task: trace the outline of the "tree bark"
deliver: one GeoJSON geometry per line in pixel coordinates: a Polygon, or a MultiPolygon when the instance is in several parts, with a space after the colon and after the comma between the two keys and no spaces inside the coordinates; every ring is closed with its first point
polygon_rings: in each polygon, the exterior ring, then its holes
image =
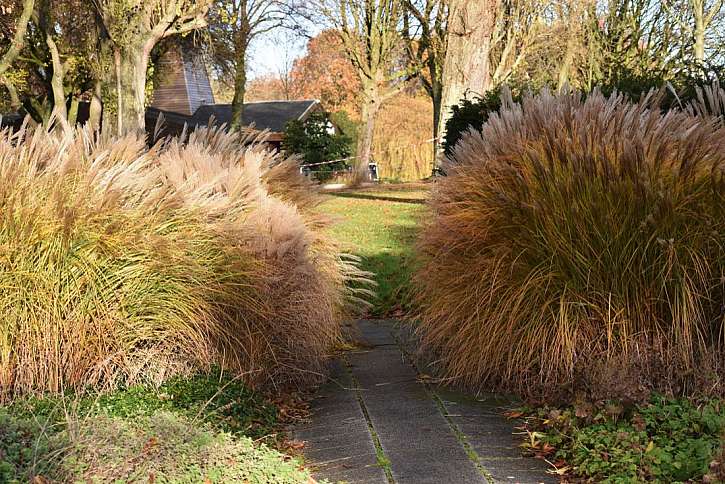
{"type": "Polygon", "coordinates": [[[0,75],[0,83],[4,85],[9,93],[10,99],[10,108],[14,111],[18,111],[22,105],[22,103],[19,97],[17,90],[11,81],[4,77],[0,75]]]}
{"type": "Polygon", "coordinates": [[[434,141],[433,146],[434,158],[438,154],[440,143],[440,137],[442,132],[441,127],[441,115],[443,95],[443,86],[439,83],[434,83],[431,92],[431,97],[433,108],[433,137],[434,141]]]}
{"type": "Polygon", "coordinates": [[[706,18],[705,18],[706,14],[703,2],[693,2],[694,29],[693,33],[694,41],[693,50],[694,48],[694,55],[696,62],[700,65],[704,64],[705,53],[706,18]]]}
{"type": "Polygon", "coordinates": [[[33,12],[35,0],[25,0],[23,3],[23,10],[19,19],[16,31],[12,39],[8,50],[0,59],[0,78],[6,72],[22,50],[25,44],[25,34],[27,30],[28,24],[33,12]]]}
{"type": "Polygon", "coordinates": [[[557,89],[560,90],[569,84],[571,71],[574,60],[577,43],[579,15],[577,4],[580,0],[572,0],[568,5],[569,29],[568,27],[566,48],[558,74],[558,78],[557,89]]]}
{"type": "Polygon", "coordinates": [[[117,99],[117,121],[116,131],[118,135],[122,135],[133,132],[140,133],[145,133],[146,89],[146,77],[151,47],[156,43],[148,42],[144,44],[138,43],[131,43],[122,47],[114,46],[115,74],[115,88],[117,99]]]}
{"type": "Polygon", "coordinates": [[[51,86],[53,97],[53,110],[55,115],[63,120],[67,120],[68,114],[66,104],[64,82],[64,67],[61,61],[58,49],[51,35],[49,33],[46,37],[46,43],[50,52],[53,70],[51,82],[51,86]]]}
{"type": "Polygon", "coordinates": [[[372,158],[372,151],[376,121],[382,104],[379,94],[373,86],[365,90],[365,99],[361,114],[362,130],[357,149],[357,161],[353,178],[353,186],[368,180],[369,164],[372,158]]]}
{"type": "Polygon", "coordinates": [[[101,123],[103,111],[102,94],[102,84],[100,80],[96,80],[94,84],[94,90],[91,98],[89,110],[89,118],[88,122],[92,131],[99,131],[101,128],[101,123]]]}
{"type": "Polygon", "coordinates": [[[129,5],[123,6],[127,11],[125,16],[113,11],[114,2],[97,2],[99,24],[112,49],[113,54],[115,86],[111,87],[110,79],[103,79],[104,87],[117,95],[117,113],[115,131],[120,135],[133,132],[145,133],[146,75],[151,52],[155,45],[163,38],[192,31],[206,26],[206,15],[212,0],[198,0],[193,2],[184,0],[147,0],[138,4],[139,8],[129,5]],[[116,38],[111,34],[118,30],[126,33],[116,38]],[[131,21],[130,29],[128,25],[118,24],[131,21]]]}
{"type": "Polygon", "coordinates": [[[443,89],[440,114],[440,123],[443,128],[450,116],[451,107],[458,104],[468,93],[482,95],[491,87],[490,58],[491,39],[493,31],[498,0],[452,0],[450,8],[448,43],[443,75],[443,89]]]}

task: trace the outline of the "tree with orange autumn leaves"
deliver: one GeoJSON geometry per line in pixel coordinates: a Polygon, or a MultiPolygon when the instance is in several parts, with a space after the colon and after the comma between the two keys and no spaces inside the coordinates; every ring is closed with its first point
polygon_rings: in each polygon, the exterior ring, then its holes
{"type": "Polygon", "coordinates": [[[360,104],[359,100],[360,82],[351,63],[346,55],[341,41],[337,33],[327,29],[309,41],[306,55],[295,61],[291,74],[292,80],[299,97],[319,99],[326,110],[333,112],[344,110],[354,118],[358,118],[360,114],[360,104]]]}
{"type": "Polygon", "coordinates": [[[360,114],[360,103],[359,98],[360,84],[352,65],[345,54],[341,43],[336,33],[327,29],[308,41],[306,54],[294,61],[289,72],[269,74],[255,78],[248,83],[247,98],[251,101],[277,99],[281,100],[302,99],[318,99],[326,111],[333,112],[345,111],[352,119],[359,120],[360,114]]]}

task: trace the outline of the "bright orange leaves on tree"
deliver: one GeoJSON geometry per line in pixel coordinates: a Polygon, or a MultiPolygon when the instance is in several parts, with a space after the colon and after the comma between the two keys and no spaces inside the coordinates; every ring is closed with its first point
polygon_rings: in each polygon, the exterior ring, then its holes
{"type": "Polygon", "coordinates": [[[321,33],[309,41],[306,55],[296,61],[291,73],[296,93],[299,97],[319,99],[326,110],[333,112],[344,110],[354,117],[358,117],[360,110],[359,100],[360,84],[356,72],[345,54],[341,41],[333,30],[328,30],[321,33]]]}

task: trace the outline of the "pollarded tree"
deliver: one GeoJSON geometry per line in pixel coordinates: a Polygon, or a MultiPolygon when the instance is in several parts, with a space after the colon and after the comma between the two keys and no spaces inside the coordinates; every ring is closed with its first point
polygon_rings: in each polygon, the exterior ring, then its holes
{"type": "Polygon", "coordinates": [[[206,16],[211,0],[95,0],[99,20],[103,27],[103,35],[112,54],[110,74],[104,81],[106,94],[113,93],[116,103],[115,107],[116,113],[115,119],[105,115],[104,123],[115,123],[116,132],[120,134],[145,130],[146,88],[146,78],[150,55],[154,47],[164,38],[189,32],[207,26],[206,16]]]}

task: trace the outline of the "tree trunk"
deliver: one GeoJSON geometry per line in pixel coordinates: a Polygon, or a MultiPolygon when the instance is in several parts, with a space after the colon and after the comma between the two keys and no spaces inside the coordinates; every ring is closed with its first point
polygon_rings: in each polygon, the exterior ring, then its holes
{"type": "Polygon", "coordinates": [[[89,110],[89,118],[88,122],[92,131],[99,131],[101,127],[101,123],[103,110],[102,95],[102,84],[100,80],[96,80],[94,84],[94,90],[91,98],[89,110]]]}
{"type": "Polygon", "coordinates": [[[63,120],[67,120],[67,111],[64,84],[64,67],[60,59],[59,52],[55,43],[51,36],[47,35],[45,40],[51,54],[53,72],[51,80],[51,85],[53,97],[53,110],[55,115],[63,120]]]}
{"type": "Polygon", "coordinates": [[[116,66],[116,89],[118,114],[117,121],[118,125],[116,130],[119,135],[130,133],[145,133],[146,89],[146,77],[150,52],[148,45],[131,43],[122,49],[116,48],[115,52],[116,66]]]}
{"type": "Polygon", "coordinates": [[[23,49],[25,45],[26,40],[25,36],[29,21],[33,13],[34,5],[34,0],[24,0],[23,5],[23,9],[19,18],[17,28],[13,37],[10,42],[9,48],[1,58],[0,56],[0,77],[7,71],[23,49]]]}
{"type": "Polygon", "coordinates": [[[705,56],[705,45],[706,23],[705,17],[706,13],[704,7],[704,2],[697,4],[693,10],[694,20],[694,29],[693,33],[694,41],[694,54],[696,62],[701,66],[704,62],[705,56]]]}
{"type": "Polygon", "coordinates": [[[10,99],[10,108],[16,112],[20,110],[22,103],[19,97],[17,90],[13,84],[7,78],[0,76],[0,83],[4,85],[9,93],[10,99]]]}
{"type": "Polygon", "coordinates": [[[443,133],[444,126],[441,125],[441,116],[442,104],[443,88],[442,84],[434,82],[432,86],[431,95],[433,110],[433,148],[434,158],[438,156],[439,148],[441,144],[440,139],[443,133]]]}
{"type": "Polygon", "coordinates": [[[440,123],[444,127],[450,115],[450,108],[457,104],[469,93],[482,96],[491,86],[490,63],[489,56],[498,0],[452,0],[450,8],[448,44],[443,74],[443,88],[440,117],[440,123]]]}
{"type": "Polygon", "coordinates": [[[372,158],[372,151],[375,127],[381,104],[376,90],[371,88],[366,91],[366,98],[361,112],[362,132],[359,141],[357,151],[357,162],[353,176],[353,185],[356,185],[367,180],[369,176],[369,164],[372,158]]]}
{"type": "Polygon", "coordinates": [[[574,60],[577,39],[576,26],[577,19],[574,15],[578,15],[571,6],[569,12],[570,22],[567,34],[568,36],[566,46],[566,50],[559,69],[558,78],[557,89],[561,90],[570,83],[570,74],[574,60]]]}
{"type": "Polygon", "coordinates": [[[230,128],[233,132],[239,130],[243,125],[244,100],[246,91],[246,49],[239,49],[237,53],[238,57],[236,63],[235,81],[234,90],[234,95],[232,103],[232,118],[230,124],[230,128]]]}
{"type": "Polygon", "coordinates": [[[68,112],[68,122],[71,127],[74,127],[77,123],[79,104],[79,99],[75,97],[72,97],[70,108],[68,112]]]}

